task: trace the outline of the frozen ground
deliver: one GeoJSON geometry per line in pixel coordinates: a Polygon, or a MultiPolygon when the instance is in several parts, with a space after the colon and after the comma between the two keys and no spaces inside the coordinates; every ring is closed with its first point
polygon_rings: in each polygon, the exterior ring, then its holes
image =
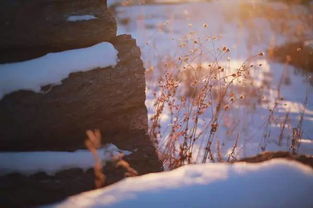
{"type": "Polygon", "coordinates": [[[168,208],[178,207],[185,208],[189,208],[194,207],[198,208],[217,207],[221,208],[226,207],[240,208],[244,207],[265,208],[275,208],[277,207],[292,208],[296,207],[309,208],[313,206],[313,201],[311,194],[313,191],[313,173],[312,169],[299,163],[282,160],[273,160],[262,163],[256,164],[237,163],[233,165],[227,164],[213,164],[189,165],[167,172],[149,174],[142,176],[125,179],[111,186],[93,191],[83,193],[69,198],[61,203],[45,207],[64,208],[101,208],[107,207],[116,208],[147,208],[145,207],[157,208],[161,207],[168,208]]]}
{"type": "MultiPolygon", "coordinates": [[[[177,67],[177,60],[190,52],[191,47],[181,47],[185,44],[196,41],[203,53],[194,62],[199,62],[209,64],[215,56],[209,53],[225,46],[229,47],[231,52],[227,60],[220,63],[231,72],[248,58],[262,51],[267,51],[270,47],[292,41],[297,41],[298,36],[293,33],[300,23],[305,27],[296,17],[301,14],[306,14],[310,12],[307,8],[299,6],[288,6],[280,2],[270,3],[263,1],[215,1],[186,3],[176,4],[160,4],[121,6],[115,8],[118,21],[118,34],[128,33],[135,37],[142,52],[142,56],[147,72],[146,105],[149,113],[148,117],[151,118],[155,112],[154,103],[156,98],[153,94],[159,90],[156,86],[160,74],[164,74],[174,61],[177,67]],[[253,8],[262,8],[272,13],[263,13],[253,8]],[[286,18],[283,14],[290,14],[286,18]],[[244,16],[247,12],[250,16],[244,16]],[[254,11],[258,11],[254,16],[254,11]]],[[[253,72],[254,83],[251,87],[261,98],[260,91],[264,97],[262,102],[247,106],[235,106],[226,114],[222,115],[220,119],[224,121],[215,136],[221,145],[222,151],[226,159],[235,142],[236,135],[240,134],[235,157],[242,157],[254,155],[261,151],[268,150],[290,150],[292,133],[293,129],[298,126],[301,115],[303,115],[302,130],[302,137],[299,141],[298,153],[313,154],[313,93],[312,86],[306,81],[306,77],[297,72],[299,69],[280,63],[276,63],[263,56],[252,63],[256,65],[262,64],[259,71],[253,72]],[[278,138],[281,133],[281,124],[288,113],[288,121],[284,130],[282,142],[278,145],[278,138]],[[275,107],[275,112],[271,123],[267,126],[267,121],[270,115],[269,110],[273,109],[278,98],[280,103],[275,107]],[[237,125],[230,128],[229,123],[237,125]],[[271,135],[265,137],[265,133],[271,135]]],[[[165,143],[170,131],[173,121],[169,111],[166,108],[162,116],[161,128],[162,138],[161,145],[165,143]]],[[[312,27],[301,30],[299,39],[312,37],[312,27]]],[[[212,116],[208,111],[202,118],[203,122],[212,116]]],[[[195,146],[195,151],[202,145],[203,141],[199,141],[195,146]]],[[[198,126],[199,132],[201,132],[201,125],[198,126]]],[[[195,160],[199,159],[200,152],[195,160]]],[[[214,149],[217,143],[213,143],[214,149]]]]}

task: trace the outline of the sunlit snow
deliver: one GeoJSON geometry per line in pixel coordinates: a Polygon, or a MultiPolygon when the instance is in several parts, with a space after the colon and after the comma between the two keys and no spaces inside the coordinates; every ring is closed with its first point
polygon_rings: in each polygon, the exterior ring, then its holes
{"type": "Polygon", "coordinates": [[[245,207],[264,208],[280,208],[278,207],[291,208],[298,207],[305,208],[309,208],[313,206],[313,199],[311,195],[313,191],[313,169],[298,163],[280,159],[278,159],[257,164],[238,163],[233,165],[220,163],[216,164],[188,165],[168,172],[148,174],[138,177],[129,178],[106,188],[83,193],[69,198],[61,203],[45,207],[64,208],[102,208],[106,207],[115,208],[172,208],[176,207],[189,208],[193,207],[200,208],[222,208],[226,207],[239,208],[245,207]]]}
{"type": "Polygon", "coordinates": [[[40,92],[42,86],[50,84],[60,84],[62,80],[68,77],[70,73],[81,71],[86,71],[100,67],[116,66],[117,62],[117,51],[111,43],[103,42],[87,48],[77,49],[60,52],[50,53],[41,57],[27,61],[4,64],[0,64],[0,99],[5,95],[15,91],[23,89],[26,90],[32,90],[36,92],[40,92]]]}

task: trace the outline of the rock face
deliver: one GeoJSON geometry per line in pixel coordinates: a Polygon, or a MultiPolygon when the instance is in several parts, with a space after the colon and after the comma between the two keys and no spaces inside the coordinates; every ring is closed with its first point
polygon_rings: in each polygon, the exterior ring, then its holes
{"type": "Polygon", "coordinates": [[[28,1],[22,0],[2,0],[0,3],[0,25],[1,29],[0,38],[0,63],[25,60],[43,55],[49,52],[59,51],[85,47],[104,41],[108,41],[115,37],[116,33],[116,24],[114,18],[107,8],[105,0],[32,0],[28,1]],[[69,22],[68,17],[73,16],[92,15],[95,19],[85,21],[69,22]]]}
{"type": "MultiPolygon", "coordinates": [[[[4,97],[0,102],[0,150],[20,151],[39,150],[73,150],[84,147],[85,133],[86,129],[100,129],[104,136],[105,141],[112,142],[112,138],[121,133],[125,135],[131,135],[135,132],[141,132],[145,134],[147,127],[147,112],[144,104],[145,98],[145,87],[144,70],[142,62],[140,58],[140,51],[135,42],[130,36],[126,35],[115,37],[112,43],[118,50],[119,61],[116,67],[99,68],[85,72],[79,72],[70,74],[70,76],[62,81],[62,85],[51,87],[46,86],[47,92],[43,94],[23,90],[12,93],[4,97]]],[[[122,140],[130,139],[126,137],[122,140]]]]}
{"type": "MultiPolygon", "coordinates": [[[[0,4],[0,25],[3,32],[0,33],[0,63],[31,59],[52,52],[85,47],[104,41],[111,42],[118,51],[119,61],[115,67],[97,68],[89,71],[72,73],[57,86],[42,86],[42,93],[24,90],[17,91],[7,95],[0,100],[0,151],[19,151],[52,150],[69,151],[84,148],[85,132],[89,129],[100,129],[104,143],[113,143],[120,148],[133,152],[124,159],[140,174],[162,171],[162,165],[158,158],[154,147],[147,134],[147,111],[145,105],[145,80],[143,64],[140,58],[140,50],[136,45],[136,41],[128,35],[116,36],[116,24],[114,18],[107,8],[104,0],[2,0],[0,4]],[[71,15],[93,15],[96,19],[73,22],[66,21],[71,15]]],[[[0,176],[0,205],[6,207],[31,207],[37,205],[55,202],[73,194],[92,189],[94,180],[93,171],[84,172],[75,169],[63,171],[54,176],[48,176],[42,173],[38,173],[31,176],[26,176],[15,173],[5,176],[0,176]]],[[[123,172],[106,166],[105,173],[108,178],[107,185],[124,178],[123,172]]]]}

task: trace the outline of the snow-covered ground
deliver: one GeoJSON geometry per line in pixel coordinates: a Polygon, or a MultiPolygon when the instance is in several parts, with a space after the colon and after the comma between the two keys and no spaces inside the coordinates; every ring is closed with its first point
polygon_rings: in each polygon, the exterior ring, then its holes
{"type": "MultiPolygon", "coordinates": [[[[74,152],[48,151],[36,152],[38,151],[30,152],[0,152],[0,176],[3,175],[16,172],[23,174],[29,175],[38,172],[44,172],[50,175],[52,175],[59,171],[72,168],[80,168],[86,170],[93,167],[95,162],[92,153],[87,150],[77,150],[74,152]]],[[[131,151],[121,150],[112,144],[108,144],[102,148],[98,150],[98,155],[104,163],[105,162],[110,161],[117,158],[131,154],[131,151]]]]}
{"type": "MultiPolygon", "coordinates": [[[[297,15],[306,14],[310,12],[307,8],[295,5],[289,5],[279,2],[253,1],[236,0],[232,1],[218,0],[214,1],[173,4],[155,4],[124,6],[119,6],[115,8],[118,21],[118,34],[129,33],[135,38],[142,52],[142,57],[147,73],[146,105],[148,109],[148,117],[152,118],[155,112],[154,103],[156,99],[154,92],[158,93],[157,83],[160,75],[166,73],[159,68],[170,68],[172,63],[177,64],[179,57],[183,57],[190,52],[191,47],[181,47],[195,41],[203,52],[195,62],[210,63],[214,57],[214,51],[225,46],[230,48],[229,58],[221,61],[221,65],[231,70],[236,70],[233,66],[242,64],[246,59],[262,51],[266,51],[271,47],[291,41],[297,41],[296,30],[301,24],[305,29],[301,33],[302,37],[312,37],[312,27],[305,28],[305,23],[298,22],[297,15]],[[260,10],[253,10],[260,7],[269,13],[264,13],[260,10]],[[167,67],[160,67],[167,63],[167,67]]],[[[302,133],[298,153],[313,154],[313,87],[306,81],[306,77],[298,73],[299,69],[280,63],[276,63],[265,57],[256,60],[253,64],[257,65],[261,63],[260,70],[254,72],[254,83],[251,87],[259,98],[264,95],[266,101],[248,106],[235,106],[220,118],[225,123],[219,126],[215,142],[212,146],[216,149],[217,141],[221,144],[221,150],[226,158],[235,142],[236,135],[240,134],[235,156],[242,157],[254,155],[263,150],[272,151],[281,150],[290,151],[292,132],[297,126],[303,112],[302,133]],[[278,139],[281,133],[281,125],[288,112],[288,120],[283,135],[282,143],[278,144],[278,139]],[[272,120],[277,120],[267,125],[267,121],[276,100],[282,98],[275,110],[272,120]],[[229,123],[237,125],[229,136],[229,123]],[[271,135],[265,138],[264,134],[271,135]]],[[[169,111],[166,107],[162,117],[161,128],[162,138],[166,140],[170,132],[173,121],[169,111]]],[[[201,118],[204,122],[213,115],[208,112],[201,118]]],[[[199,141],[194,147],[196,152],[204,141],[199,141]]],[[[201,124],[198,129],[201,133],[201,124]]]]}
{"type": "Polygon", "coordinates": [[[51,53],[35,59],[20,62],[4,64],[0,64],[0,100],[5,95],[21,89],[28,90],[32,90],[36,92],[40,92],[42,87],[49,84],[55,85],[60,84],[62,80],[68,77],[70,73],[81,71],[86,71],[100,67],[116,66],[117,61],[117,51],[110,42],[103,42],[87,48],[77,49],[60,52],[51,53]]]}
{"type": "Polygon", "coordinates": [[[298,207],[305,208],[311,208],[313,204],[312,191],[313,193],[313,170],[310,168],[299,163],[277,159],[257,164],[237,163],[233,165],[220,163],[216,164],[188,165],[168,172],[148,174],[142,176],[124,179],[125,180],[105,188],[83,193],[69,198],[61,203],[45,207],[64,208],[102,208],[106,207],[117,208],[145,208],[149,207],[154,208],[189,208],[193,207],[198,208],[221,208],[225,207],[240,208],[244,207],[265,208],[290,208],[298,207]]]}

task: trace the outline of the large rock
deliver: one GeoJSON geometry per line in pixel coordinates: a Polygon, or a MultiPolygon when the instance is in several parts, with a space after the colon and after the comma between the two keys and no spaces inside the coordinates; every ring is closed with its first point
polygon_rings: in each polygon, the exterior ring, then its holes
{"type": "MultiPolygon", "coordinates": [[[[8,94],[0,100],[0,151],[15,151],[56,150],[69,151],[84,148],[85,132],[89,129],[100,129],[103,136],[103,143],[113,143],[122,149],[129,150],[132,154],[124,158],[132,167],[137,170],[139,175],[162,170],[162,164],[159,160],[154,147],[147,133],[147,111],[145,105],[145,78],[143,64],[140,58],[140,50],[136,45],[136,41],[128,35],[116,36],[116,23],[112,15],[107,11],[105,0],[1,0],[0,5],[0,26],[2,30],[0,34],[0,63],[31,59],[47,53],[85,47],[104,41],[110,41],[118,51],[119,61],[115,67],[97,68],[89,71],[72,73],[57,86],[42,86],[42,93],[37,93],[32,91],[22,90],[8,94]],[[74,22],[70,22],[66,19],[73,15],[94,15],[96,19],[74,22]]],[[[54,176],[49,176],[43,173],[38,173],[28,176],[15,173],[8,175],[0,176],[0,205],[7,207],[32,207],[38,205],[55,202],[73,194],[93,189],[94,173],[90,168],[86,173],[78,169],[60,171],[54,176]]],[[[124,172],[108,164],[104,169],[107,177],[107,185],[124,178],[124,172]]]]}
{"type": "Polygon", "coordinates": [[[43,55],[49,52],[59,51],[85,47],[104,41],[108,41],[115,37],[116,33],[116,22],[113,16],[107,8],[105,0],[15,0],[0,0],[0,25],[1,29],[0,38],[0,63],[25,60],[43,55]],[[97,18],[86,21],[81,21],[71,22],[66,19],[73,15],[92,15],[97,18]]]}
{"type": "Polygon", "coordinates": [[[113,44],[119,52],[119,62],[115,67],[99,68],[85,72],[79,72],[70,74],[70,76],[62,81],[62,85],[43,87],[48,91],[45,93],[38,93],[31,91],[21,90],[10,94],[4,97],[0,102],[0,151],[25,150],[73,150],[84,147],[85,133],[86,129],[92,129],[99,128],[105,137],[104,142],[112,142],[113,138],[119,138],[121,145],[131,139],[131,135],[135,132],[141,132],[145,134],[147,130],[147,112],[144,104],[145,100],[145,84],[143,63],[140,58],[140,49],[136,46],[136,42],[128,35],[122,35],[114,39],[113,44]]]}
{"type": "MultiPolygon", "coordinates": [[[[45,86],[48,91],[44,94],[25,90],[12,93],[4,97],[0,102],[0,151],[61,150],[74,150],[80,148],[84,148],[85,130],[97,128],[104,134],[103,143],[112,143],[123,149],[133,152],[124,158],[139,174],[162,171],[162,164],[159,160],[154,147],[147,133],[147,112],[144,104],[145,98],[145,87],[144,70],[140,55],[140,51],[135,42],[129,35],[122,35],[115,38],[112,42],[118,51],[119,63],[114,67],[100,68],[85,72],[73,73],[58,86],[45,86]]],[[[79,169],[62,170],[53,176],[49,176],[44,173],[37,173],[29,176],[16,173],[0,176],[0,204],[6,207],[30,207],[57,202],[69,196],[93,189],[95,177],[92,168],[85,172],[79,169]]],[[[104,172],[107,178],[105,186],[123,179],[125,170],[117,168],[108,163],[104,168],[104,172]]]]}

